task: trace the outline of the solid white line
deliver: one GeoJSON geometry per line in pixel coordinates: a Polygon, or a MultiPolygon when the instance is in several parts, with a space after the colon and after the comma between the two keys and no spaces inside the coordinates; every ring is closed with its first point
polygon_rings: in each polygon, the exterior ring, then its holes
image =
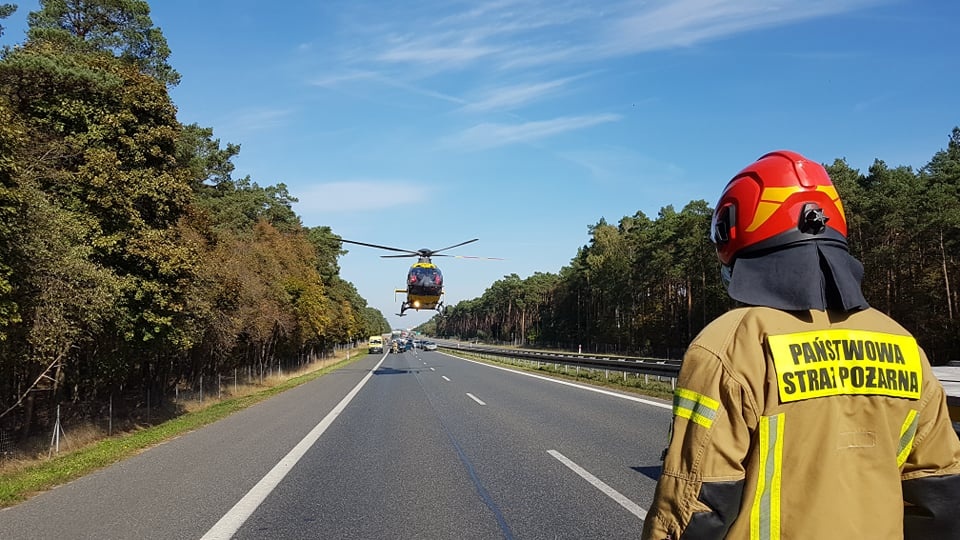
{"type": "Polygon", "coordinates": [[[333,422],[359,392],[383,362],[386,355],[377,364],[327,415],[239,501],[203,536],[200,540],[229,540],[303,456],[333,422]]]}
{"type": "Polygon", "coordinates": [[[442,376],[443,379],[449,382],[452,381],[446,376],[442,376]]]}
{"type": "Polygon", "coordinates": [[[472,394],[470,393],[466,393],[466,395],[481,405],[487,405],[484,402],[472,394]]]}
{"type": "Polygon", "coordinates": [[[611,498],[627,510],[638,517],[642,520],[646,518],[647,512],[638,505],[563,455],[555,450],[548,450],[548,453],[572,470],[602,492],[611,498]]]}
{"type": "Polygon", "coordinates": [[[448,356],[477,364],[518,374],[559,384],[578,388],[602,394],[633,401],[665,409],[672,410],[672,404],[667,404],[610,391],[557,379],[489,364],[453,355],[448,356]]]}

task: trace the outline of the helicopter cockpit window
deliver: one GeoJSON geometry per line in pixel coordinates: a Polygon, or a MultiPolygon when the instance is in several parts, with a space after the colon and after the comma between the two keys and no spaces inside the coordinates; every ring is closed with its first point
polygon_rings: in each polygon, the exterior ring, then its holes
{"type": "Polygon", "coordinates": [[[409,290],[412,294],[427,295],[438,295],[442,286],[442,275],[438,269],[433,268],[413,267],[408,274],[408,284],[409,290]]]}

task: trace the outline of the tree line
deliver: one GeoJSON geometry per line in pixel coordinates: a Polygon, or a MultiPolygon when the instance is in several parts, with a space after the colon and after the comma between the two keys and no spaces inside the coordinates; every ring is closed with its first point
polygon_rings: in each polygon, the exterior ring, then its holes
{"type": "MultiPolygon", "coordinates": [[[[696,200],[677,211],[671,206],[663,207],[654,219],[639,212],[612,225],[603,219],[588,228],[590,239],[558,273],[537,273],[524,279],[513,273],[497,281],[478,298],[460,302],[424,325],[423,330],[444,336],[487,340],[542,347],[670,358],[680,358],[688,343],[709,321],[736,305],[727,295],[719,278],[720,266],[708,235],[713,210],[706,201],[696,200]]],[[[865,265],[864,293],[870,305],[890,315],[914,333],[934,364],[960,359],[960,305],[957,291],[960,279],[960,128],[953,128],[945,148],[935,152],[929,162],[917,171],[907,166],[890,167],[877,158],[865,174],[852,168],[843,158],[825,165],[841,196],[848,222],[850,252],[865,265]]]]}
{"type": "MultiPolygon", "coordinates": [[[[41,0],[39,10],[29,13],[26,40],[0,52],[0,429],[25,437],[48,424],[54,405],[71,404],[70,415],[94,415],[108,404],[133,408],[163,401],[182,384],[196,384],[203,376],[240,371],[258,372],[301,364],[341,344],[390,330],[388,324],[339,273],[340,241],[329,227],[305,227],[291,207],[295,201],[283,183],[267,185],[232,175],[239,144],[221,145],[212,128],[179,122],[169,92],[181,77],[167,61],[170,51],[144,0],[41,0]]],[[[11,15],[16,6],[2,4],[0,18],[11,15]]]]}

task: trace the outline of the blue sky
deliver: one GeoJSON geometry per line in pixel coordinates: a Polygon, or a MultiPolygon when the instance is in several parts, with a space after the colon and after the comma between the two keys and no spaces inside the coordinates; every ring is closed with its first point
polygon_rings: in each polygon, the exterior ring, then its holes
{"type": "MultiPolygon", "coordinates": [[[[587,227],[604,218],[611,223],[640,211],[654,219],[662,207],[704,199],[712,205],[730,176],[767,151],[786,147],[826,164],[839,157],[864,172],[876,157],[891,165],[923,166],[948,140],[950,129],[960,124],[957,91],[960,86],[960,45],[955,34],[960,4],[953,0],[658,0],[636,1],[500,0],[342,1],[154,0],[150,14],[173,50],[169,60],[183,80],[171,93],[182,122],[211,127],[220,141],[241,144],[235,176],[249,175],[262,186],[284,183],[299,201],[294,207],[306,226],[328,225],[343,238],[407,249],[439,248],[477,237],[480,241],[448,252],[452,255],[503,257],[503,261],[435,258],[445,275],[447,305],[478,296],[503,275],[560,271],[588,241],[587,227]]],[[[410,327],[430,319],[431,311],[395,317],[410,259],[382,259],[383,251],[352,245],[341,261],[341,274],[396,327],[410,327]]],[[[22,41],[25,17],[39,2],[23,1],[16,15],[5,21],[4,45],[22,41]]]]}

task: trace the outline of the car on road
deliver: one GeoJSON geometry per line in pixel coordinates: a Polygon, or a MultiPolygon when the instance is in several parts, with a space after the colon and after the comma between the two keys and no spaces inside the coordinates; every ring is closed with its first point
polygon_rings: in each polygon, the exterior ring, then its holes
{"type": "Polygon", "coordinates": [[[435,350],[437,349],[437,345],[435,342],[429,341],[425,341],[423,344],[423,349],[426,350],[435,350]]]}

